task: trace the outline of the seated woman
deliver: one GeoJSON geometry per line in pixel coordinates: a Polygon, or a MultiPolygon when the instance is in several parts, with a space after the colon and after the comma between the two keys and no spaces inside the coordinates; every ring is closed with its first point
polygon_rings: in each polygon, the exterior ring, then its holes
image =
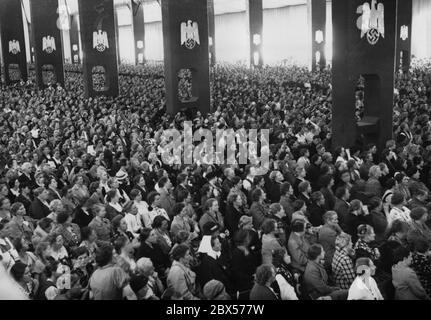
{"type": "Polygon", "coordinates": [[[128,201],[124,206],[123,213],[125,214],[124,218],[127,226],[127,231],[128,231],[133,234],[134,237],[138,239],[140,231],[143,228],[140,216],[139,216],[137,207],[133,201],[128,201]]]}
{"type": "Polygon", "coordinates": [[[152,226],[157,238],[157,242],[162,250],[164,254],[168,255],[170,251],[172,246],[172,242],[170,237],[169,234],[169,222],[165,217],[161,216],[158,216],[154,218],[154,220],[152,226]]]}
{"type": "Polygon", "coordinates": [[[64,245],[64,240],[62,235],[54,233],[50,235],[49,243],[50,245],[48,251],[48,256],[52,258],[54,261],[61,262],[64,264],[68,265],[69,263],[69,256],[67,251],[64,245]]]}
{"type": "Polygon", "coordinates": [[[282,247],[277,239],[275,234],[277,227],[276,221],[273,219],[265,219],[262,224],[261,229],[263,234],[262,239],[262,264],[272,264],[272,255],[275,250],[282,249],[282,247]]]}
{"type": "Polygon", "coordinates": [[[299,274],[297,273],[293,273],[289,266],[291,262],[290,256],[288,254],[285,248],[281,248],[274,251],[273,256],[273,265],[276,271],[276,280],[274,283],[273,287],[275,287],[275,283],[277,283],[278,288],[274,288],[277,293],[278,291],[281,300],[298,300],[297,294],[299,274]]]}
{"type": "Polygon", "coordinates": [[[33,233],[32,239],[31,240],[34,248],[41,242],[46,241],[52,229],[53,223],[52,219],[46,218],[42,218],[44,219],[39,220],[37,224],[37,226],[33,233]]]}
{"type": "Polygon", "coordinates": [[[371,226],[363,224],[359,226],[357,230],[358,240],[354,246],[355,254],[356,259],[363,257],[367,257],[373,260],[374,263],[377,262],[380,257],[380,253],[377,247],[372,249],[371,244],[375,239],[375,235],[374,230],[371,226]]]}
{"type": "Polygon", "coordinates": [[[127,224],[124,216],[121,215],[117,215],[117,216],[113,218],[111,222],[112,224],[112,228],[113,234],[112,238],[114,241],[119,237],[123,236],[129,239],[129,241],[134,241],[132,240],[136,238],[134,236],[128,229],[127,224]]]}
{"type": "Polygon", "coordinates": [[[190,269],[189,264],[191,259],[189,247],[187,245],[181,244],[174,249],[172,253],[173,262],[168,274],[167,281],[167,290],[172,291],[172,300],[179,298],[183,300],[199,300],[199,290],[196,284],[196,274],[190,269]]]}
{"type": "Polygon", "coordinates": [[[60,212],[57,216],[57,226],[53,229],[52,233],[61,234],[63,238],[66,248],[72,248],[78,246],[81,240],[80,228],[76,224],[72,223],[72,217],[66,212],[60,212]]]}
{"type": "Polygon", "coordinates": [[[120,197],[117,191],[115,190],[111,190],[107,192],[106,197],[106,203],[107,201],[106,210],[106,217],[110,220],[111,220],[116,216],[120,214],[123,214],[123,208],[119,201],[120,201],[120,197]]]}
{"type": "Polygon", "coordinates": [[[143,257],[150,258],[154,265],[156,271],[159,275],[160,278],[164,278],[165,272],[169,267],[170,263],[168,254],[165,254],[158,243],[156,231],[148,228],[144,228],[141,232],[140,241],[140,245],[135,254],[135,259],[136,261],[143,257]]]}
{"type": "Polygon", "coordinates": [[[332,260],[332,271],[334,280],[336,285],[342,289],[348,290],[350,287],[356,276],[353,260],[354,255],[354,251],[352,248],[352,243],[350,235],[342,233],[338,235],[335,241],[336,250],[332,260]]]}
{"type": "Polygon", "coordinates": [[[392,282],[395,288],[395,300],[429,300],[430,298],[427,294],[414,270],[411,268],[412,260],[412,256],[411,252],[407,249],[403,247],[398,247],[394,252],[394,264],[392,268],[392,282]]]}
{"type": "Polygon", "coordinates": [[[7,223],[2,231],[9,239],[19,239],[24,238],[28,241],[31,241],[32,234],[34,229],[33,224],[26,219],[26,210],[23,204],[18,201],[11,206],[10,211],[12,215],[11,222],[7,223]]]}
{"type": "Polygon", "coordinates": [[[366,257],[361,258],[357,259],[355,267],[357,276],[353,282],[349,290],[348,296],[348,300],[384,300],[382,294],[381,294],[376,282],[373,278],[376,268],[372,260],[366,257]]]}
{"type": "Polygon", "coordinates": [[[97,243],[101,245],[102,244],[109,244],[111,240],[111,222],[106,217],[106,210],[104,205],[97,204],[92,207],[92,209],[94,216],[93,220],[89,223],[89,227],[95,231],[97,236],[97,243]]]}
{"type": "Polygon", "coordinates": [[[407,240],[407,236],[410,229],[410,225],[407,223],[403,221],[399,220],[395,220],[392,225],[389,231],[388,232],[388,241],[398,242],[399,244],[403,246],[407,246],[408,245],[407,240]]]}
{"type": "Polygon", "coordinates": [[[114,241],[114,248],[116,253],[115,258],[116,264],[122,266],[125,272],[133,274],[136,270],[136,263],[134,257],[134,249],[132,244],[127,237],[121,236],[114,241]]]}
{"type": "Polygon", "coordinates": [[[308,262],[304,274],[303,279],[303,283],[304,293],[313,300],[321,298],[325,296],[330,296],[334,300],[346,300],[347,296],[347,290],[343,290],[338,287],[330,286],[328,282],[328,275],[321,261],[324,261],[325,253],[323,247],[319,244],[314,244],[309,248],[308,253],[308,262]]]}
{"type": "Polygon", "coordinates": [[[202,254],[202,262],[200,268],[200,275],[199,279],[201,283],[202,288],[212,279],[218,280],[223,283],[226,288],[228,293],[232,293],[233,289],[230,280],[230,274],[227,266],[222,259],[219,259],[222,253],[222,246],[219,237],[215,235],[211,235],[210,244],[211,248],[204,254],[202,254]]]}
{"type": "Polygon", "coordinates": [[[292,267],[299,272],[302,273],[304,272],[308,261],[307,254],[310,245],[308,241],[305,237],[306,229],[306,222],[302,220],[293,220],[292,223],[291,232],[288,243],[288,249],[289,253],[292,258],[292,267]]]}
{"type": "Polygon", "coordinates": [[[260,262],[260,252],[258,253],[250,249],[251,241],[251,236],[247,229],[239,229],[234,236],[234,241],[235,247],[232,251],[231,270],[231,274],[232,282],[237,299],[240,300],[248,299],[250,291],[253,286],[253,276],[260,262]]]}

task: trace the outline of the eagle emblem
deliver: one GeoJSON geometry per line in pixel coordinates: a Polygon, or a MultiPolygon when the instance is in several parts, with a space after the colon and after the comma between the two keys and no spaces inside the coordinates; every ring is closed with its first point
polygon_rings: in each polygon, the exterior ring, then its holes
{"type": "Polygon", "coordinates": [[[324,40],[323,31],[321,30],[317,30],[315,34],[315,39],[316,43],[321,44],[324,40]]]}
{"type": "Polygon", "coordinates": [[[20,44],[19,41],[15,40],[11,40],[10,42],[9,40],[9,52],[15,55],[21,52],[20,48],[20,44]]]}
{"type": "Polygon", "coordinates": [[[384,3],[377,3],[377,0],[372,0],[371,5],[367,2],[357,8],[357,14],[362,14],[357,21],[357,27],[361,32],[361,40],[365,35],[369,44],[374,45],[380,40],[380,36],[385,37],[384,14],[384,3]]]}
{"type": "Polygon", "coordinates": [[[48,54],[50,54],[54,51],[56,50],[55,40],[56,39],[51,36],[48,35],[48,36],[43,37],[42,42],[42,51],[44,51],[48,54]]]}
{"type": "Polygon", "coordinates": [[[107,33],[106,31],[99,30],[94,32],[93,33],[93,48],[100,52],[104,52],[108,47],[109,49],[109,45],[107,33]]]}
{"type": "Polygon", "coordinates": [[[406,41],[408,38],[409,31],[409,27],[406,25],[402,25],[404,26],[401,26],[400,34],[400,38],[404,41],[406,41]]]}
{"type": "Polygon", "coordinates": [[[200,45],[200,40],[199,35],[198,24],[197,22],[193,22],[189,19],[187,23],[185,22],[181,23],[181,47],[183,44],[187,48],[191,50],[195,48],[196,45],[200,45]]]}

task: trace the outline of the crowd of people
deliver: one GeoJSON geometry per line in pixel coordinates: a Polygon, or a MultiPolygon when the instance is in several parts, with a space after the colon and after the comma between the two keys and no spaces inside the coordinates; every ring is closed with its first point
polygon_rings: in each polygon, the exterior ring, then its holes
{"type": "MultiPolygon", "coordinates": [[[[409,73],[397,75],[394,105],[394,136],[381,151],[373,144],[359,143],[334,149],[331,142],[331,70],[312,72],[297,66],[267,67],[252,70],[242,66],[218,65],[211,70],[211,114],[183,112],[173,115],[166,114],[162,65],[120,66],[120,96],[84,99],[83,77],[78,66],[67,66],[65,88],[55,86],[36,91],[33,74],[28,82],[0,88],[0,299],[71,300],[87,299],[170,300],[383,300],[428,300],[431,294],[431,226],[429,192],[431,185],[431,126],[429,108],[431,63],[417,60],[409,73]],[[193,121],[193,129],[269,129],[270,161],[268,174],[258,176],[253,165],[167,164],[162,161],[163,129],[180,128],[185,120],[193,121]]],[[[364,90],[358,83],[357,116],[361,117],[364,90]]],[[[186,75],[180,89],[185,98],[189,89],[186,75]]]]}

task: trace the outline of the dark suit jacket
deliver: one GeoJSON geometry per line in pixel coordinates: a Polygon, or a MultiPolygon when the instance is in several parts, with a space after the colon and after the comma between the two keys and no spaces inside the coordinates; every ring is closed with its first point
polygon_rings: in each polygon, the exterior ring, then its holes
{"type": "Polygon", "coordinates": [[[49,215],[51,211],[50,210],[47,206],[46,206],[37,198],[30,204],[29,215],[34,219],[39,220],[49,215]]]}
{"type": "Polygon", "coordinates": [[[269,288],[268,287],[257,284],[255,284],[252,289],[250,293],[250,300],[279,300],[279,299],[273,291],[269,288]]]}
{"type": "Polygon", "coordinates": [[[231,282],[229,279],[228,269],[226,265],[224,265],[220,259],[215,259],[211,257],[206,254],[204,254],[202,258],[200,277],[202,287],[208,282],[213,279],[217,280],[221,282],[225,285],[227,292],[232,292],[233,288],[231,282]]]}

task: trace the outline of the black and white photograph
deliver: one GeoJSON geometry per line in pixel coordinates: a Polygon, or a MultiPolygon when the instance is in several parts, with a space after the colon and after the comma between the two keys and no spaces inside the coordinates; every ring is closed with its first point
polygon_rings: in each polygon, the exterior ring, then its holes
{"type": "Polygon", "coordinates": [[[5,300],[84,300],[123,300],[148,300],[138,306],[144,315],[152,309],[162,319],[183,319],[252,316],[259,319],[291,315],[287,310],[306,301],[311,306],[351,305],[351,300],[386,301],[431,300],[431,0],[0,0],[0,304],[5,300]]]}

